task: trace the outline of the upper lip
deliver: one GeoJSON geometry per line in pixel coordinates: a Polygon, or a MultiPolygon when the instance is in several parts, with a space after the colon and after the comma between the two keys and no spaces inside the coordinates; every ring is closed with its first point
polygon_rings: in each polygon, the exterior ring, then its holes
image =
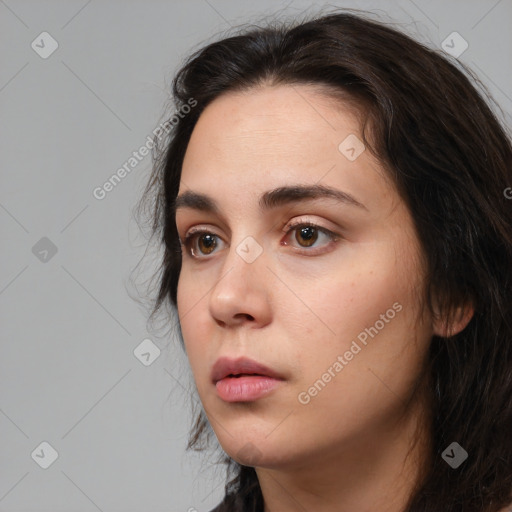
{"type": "Polygon", "coordinates": [[[262,364],[258,362],[245,357],[241,357],[236,359],[232,359],[227,357],[222,357],[217,360],[213,366],[211,376],[213,384],[231,374],[235,375],[244,374],[251,374],[271,377],[278,379],[283,379],[278,373],[262,364]]]}

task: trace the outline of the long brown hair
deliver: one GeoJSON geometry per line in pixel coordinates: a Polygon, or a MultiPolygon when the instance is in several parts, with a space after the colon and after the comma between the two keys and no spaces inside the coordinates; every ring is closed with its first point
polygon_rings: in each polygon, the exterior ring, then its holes
{"type": "MultiPolygon", "coordinates": [[[[384,24],[359,13],[340,11],[293,23],[274,23],[261,28],[249,27],[202,48],[189,57],[173,79],[172,91],[176,109],[188,112],[175,118],[162,146],[158,139],[154,168],[137,211],[151,211],[151,231],[163,248],[157,295],[153,303],[152,317],[164,303],[175,309],[182,254],[172,208],[180,185],[181,167],[190,136],[203,109],[222,94],[266,84],[318,84],[335,95],[347,96],[365,115],[364,143],[384,166],[410,211],[426,258],[428,277],[427,304],[433,314],[431,298],[437,296],[446,319],[453,317],[456,307],[470,301],[475,312],[468,326],[454,337],[432,337],[427,364],[429,373],[432,426],[432,457],[424,471],[425,476],[408,502],[407,512],[496,512],[512,501],[512,202],[505,192],[512,187],[512,139],[490,106],[491,96],[468,67],[384,24]],[[455,471],[440,456],[454,440],[468,452],[468,459],[455,471]],[[182,109],[193,100],[194,108],[182,109]]],[[[263,499],[254,468],[242,466],[225,455],[228,473],[225,498],[216,512],[263,511],[263,499]]],[[[202,410],[190,434],[189,448],[198,448],[211,428],[202,410]]]]}

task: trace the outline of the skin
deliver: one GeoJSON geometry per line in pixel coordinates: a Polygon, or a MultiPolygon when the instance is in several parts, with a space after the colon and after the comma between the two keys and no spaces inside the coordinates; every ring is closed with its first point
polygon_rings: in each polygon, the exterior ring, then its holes
{"type": "Polygon", "coordinates": [[[191,190],[208,194],[219,203],[221,217],[184,207],[177,211],[176,222],[181,241],[191,227],[200,225],[216,236],[217,246],[210,255],[207,245],[195,242],[195,254],[203,259],[194,259],[185,246],[178,288],[178,310],[185,346],[200,398],[223,450],[240,463],[255,466],[265,500],[265,511],[403,511],[428,452],[429,428],[425,396],[413,395],[432,335],[456,334],[468,324],[473,311],[461,315],[456,324],[446,325],[419,307],[424,293],[424,260],[410,213],[378,161],[366,150],[354,161],[348,160],[337,147],[351,133],[362,139],[356,115],[349,109],[310,85],[264,86],[241,93],[229,93],[215,100],[203,111],[194,130],[184,159],[179,194],[191,190]],[[284,375],[285,381],[274,391],[255,402],[231,403],[222,401],[210,379],[211,368],[219,356],[239,357],[243,355],[256,360],[284,375]],[[262,214],[258,211],[258,197],[269,189],[292,184],[322,184],[350,193],[366,206],[367,210],[325,199],[283,206],[262,214]],[[371,326],[397,302],[403,307],[361,349],[306,405],[298,402],[298,395],[310,388],[365,329],[371,326]],[[294,219],[308,220],[341,236],[336,243],[320,232],[312,248],[300,234],[300,227],[286,235],[281,229],[294,219]],[[248,235],[254,238],[264,251],[249,264],[235,250],[248,235]]]}

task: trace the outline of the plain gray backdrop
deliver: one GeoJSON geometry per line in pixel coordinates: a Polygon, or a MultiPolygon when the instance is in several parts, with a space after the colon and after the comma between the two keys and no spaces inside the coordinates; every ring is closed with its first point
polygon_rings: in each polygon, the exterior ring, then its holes
{"type": "MultiPolygon", "coordinates": [[[[189,1],[44,1],[0,0],[1,65],[0,69],[1,141],[0,225],[2,236],[0,278],[1,379],[0,394],[0,511],[168,512],[209,511],[223,497],[224,471],[207,458],[184,451],[192,416],[190,406],[193,383],[175,336],[159,336],[147,329],[145,309],[128,294],[130,275],[144,253],[145,243],[131,214],[152,166],[151,155],[146,156],[104,197],[98,200],[92,191],[103,185],[147,140],[168,108],[170,79],[187,54],[231,26],[262,20],[264,16],[286,18],[323,6],[342,6],[373,11],[424,43],[441,49],[446,38],[456,31],[469,46],[457,59],[473,68],[505,112],[508,125],[512,119],[512,0],[449,1],[445,0],[357,1],[338,2],[193,0],[189,1]]],[[[461,49],[462,38],[452,44],[461,49]]]]}

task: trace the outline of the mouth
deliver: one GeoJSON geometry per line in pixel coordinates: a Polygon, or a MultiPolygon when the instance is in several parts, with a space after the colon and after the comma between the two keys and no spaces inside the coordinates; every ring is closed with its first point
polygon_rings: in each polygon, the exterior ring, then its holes
{"type": "Polygon", "coordinates": [[[213,366],[211,375],[212,383],[215,385],[218,396],[223,400],[227,402],[247,402],[256,400],[265,396],[284,382],[284,378],[275,371],[256,361],[245,358],[234,359],[224,358],[219,358],[213,366]]]}
{"type": "Polygon", "coordinates": [[[213,366],[211,374],[211,379],[214,384],[220,380],[227,377],[238,378],[245,376],[253,376],[266,377],[283,380],[283,377],[274,370],[254,360],[243,357],[237,359],[233,359],[225,357],[222,357],[217,360],[213,366]]]}
{"type": "Polygon", "coordinates": [[[252,374],[251,375],[243,374],[245,375],[228,376],[216,382],[216,390],[219,397],[226,402],[251,402],[259,399],[267,395],[284,381],[270,377],[252,374]]]}
{"type": "Polygon", "coordinates": [[[230,374],[223,378],[238,378],[244,376],[264,376],[264,375],[253,373],[242,373],[238,374],[230,374]]]}

